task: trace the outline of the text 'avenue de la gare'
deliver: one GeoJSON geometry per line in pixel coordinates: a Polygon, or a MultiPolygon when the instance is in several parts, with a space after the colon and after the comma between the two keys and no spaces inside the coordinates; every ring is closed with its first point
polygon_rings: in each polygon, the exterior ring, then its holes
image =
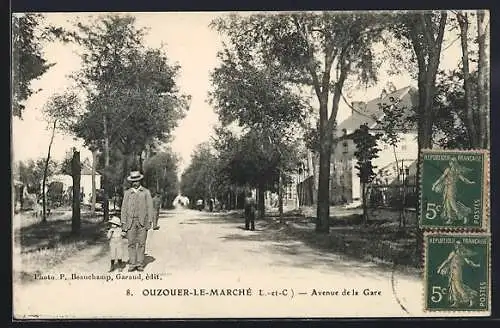
{"type": "Polygon", "coordinates": [[[360,289],[349,289],[329,290],[313,289],[307,292],[298,292],[293,289],[289,289],[285,288],[281,289],[263,289],[241,288],[214,288],[210,289],[200,288],[147,288],[142,290],[142,295],[145,296],[273,296],[292,297],[295,295],[308,296],[382,296],[382,291],[368,288],[360,289]]]}

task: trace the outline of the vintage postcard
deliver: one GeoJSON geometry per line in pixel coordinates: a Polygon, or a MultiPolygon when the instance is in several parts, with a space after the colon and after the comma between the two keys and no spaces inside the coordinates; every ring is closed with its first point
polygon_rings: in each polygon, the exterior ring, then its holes
{"type": "Polygon", "coordinates": [[[488,10],[447,10],[439,11],[177,12],[110,12],[12,13],[12,181],[13,319],[128,319],[230,318],[352,318],[489,316],[491,311],[489,205],[489,75],[490,16],[488,10]]]}

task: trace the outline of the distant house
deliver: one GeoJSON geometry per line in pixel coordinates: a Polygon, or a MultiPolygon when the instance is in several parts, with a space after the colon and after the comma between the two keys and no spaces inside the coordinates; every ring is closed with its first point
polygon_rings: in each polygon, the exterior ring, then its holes
{"type": "MultiPolygon", "coordinates": [[[[357,174],[355,152],[355,145],[352,139],[352,133],[362,125],[366,124],[373,133],[381,132],[379,122],[384,119],[384,113],[380,105],[385,104],[396,104],[400,108],[404,108],[404,115],[409,115],[411,111],[417,104],[417,90],[410,86],[396,90],[382,91],[380,96],[367,102],[352,102],[350,116],[339,124],[335,132],[335,136],[338,142],[332,152],[330,167],[330,201],[332,205],[361,202],[361,183],[357,174]]],[[[373,161],[377,171],[376,184],[395,185],[400,177],[401,165],[405,174],[414,179],[416,168],[415,162],[418,154],[417,131],[413,128],[404,133],[399,133],[400,141],[395,149],[381,141],[379,145],[379,157],[373,161]],[[396,154],[399,168],[397,168],[394,154],[396,154]]],[[[316,204],[318,181],[313,180],[319,176],[319,155],[309,152],[307,159],[303,163],[296,176],[298,198],[300,206],[316,204]]]]}
{"type": "Polygon", "coordinates": [[[63,190],[65,190],[69,189],[72,185],[72,179],[71,175],[63,174],[56,174],[48,177],[46,183],[46,188],[48,188],[48,187],[51,183],[58,182],[63,184],[63,190]]]}
{"type": "MultiPolygon", "coordinates": [[[[283,186],[283,206],[287,208],[294,208],[299,206],[298,194],[297,189],[297,178],[296,174],[293,174],[289,177],[290,181],[283,186]]],[[[279,204],[279,194],[276,192],[266,191],[264,195],[265,199],[265,207],[278,208],[279,204]]]]}
{"type": "MultiPolygon", "coordinates": [[[[81,189],[80,192],[83,193],[83,204],[90,204],[92,195],[92,169],[90,164],[87,159],[81,163],[81,172],[80,185],[81,189]]],[[[57,174],[50,176],[47,180],[47,188],[50,183],[55,182],[59,182],[63,184],[63,190],[67,190],[72,187],[73,181],[71,175],[63,174],[57,174]]],[[[101,189],[101,176],[96,170],[95,179],[96,189],[101,189]]]]}
{"type": "MultiPolygon", "coordinates": [[[[358,175],[358,171],[355,167],[356,161],[354,154],[356,148],[351,134],[362,125],[367,125],[373,133],[381,132],[379,122],[384,119],[384,113],[380,105],[398,106],[403,109],[403,119],[410,115],[412,109],[417,106],[416,89],[409,86],[398,90],[393,90],[389,93],[384,89],[379,97],[367,102],[356,102],[352,103],[351,115],[345,120],[339,124],[336,131],[337,137],[343,137],[334,149],[331,162],[332,168],[330,190],[332,203],[349,203],[361,201],[361,184],[358,175]]],[[[412,127],[408,131],[399,133],[400,142],[394,148],[380,140],[378,146],[381,150],[373,161],[377,175],[375,179],[377,184],[394,185],[403,175],[415,176],[415,162],[418,154],[417,133],[416,128],[412,127]]]]}

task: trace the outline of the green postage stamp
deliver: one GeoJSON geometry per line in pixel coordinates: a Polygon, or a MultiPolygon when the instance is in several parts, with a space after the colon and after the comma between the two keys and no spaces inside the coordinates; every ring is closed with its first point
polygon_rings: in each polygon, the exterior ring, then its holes
{"type": "Polygon", "coordinates": [[[487,225],[489,196],[488,163],[488,152],[481,150],[453,151],[436,150],[423,150],[421,161],[420,218],[419,222],[422,228],[433,229],[476,229],[485,230],[487,225]]]}
{"type": "Polygon", "coordinates": [[[491,295],[490,280],[490,234],[470,233],[466,234],[448,233],[426,233],[425,238],[425,311],[490,311],[490,299],[491,295]]]}

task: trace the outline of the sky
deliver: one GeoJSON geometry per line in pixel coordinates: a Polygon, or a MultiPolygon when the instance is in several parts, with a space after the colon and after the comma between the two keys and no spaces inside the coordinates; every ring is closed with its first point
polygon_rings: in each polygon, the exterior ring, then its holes
{"type": "MultiPolygon", "coordinates": [[[[181,68],[178,85],[182,93],[191,95],[192,99],[190,110],[173,133],[172,150],[178,154],[181,159],[179,174],[189,164],[191,153],[197,145],[208,140],[213,132],[213,127],[217,122],[217,116],[207,101],[208,93],[210,89],[210,73],[217,65],[217,51],[222,49],[222,40],[216,31],[211,30],[208,26],[213,19],[225,13],[206,12],[176,13],[135,13],[137,26],[150,28],[144,42],[150,47],[159,47],[163,45],[170,62],[179,64],[181,68]]],[[[13,161],[41,158],[46,155],[50,139],[50,133],[44,120],[41,110],[51,95],[71,86],[72,82],[67,75],[79,69],[79,58],[73,46],[56,43],[49,43],[44,46],[45,59],[54,64],[40,79],[32,82],[33,90],[41,89],[28,99],[22,121],[15,117],[12,123],[13,161]]],[[[397,88],[402,88],[410,84],[416,85],[408,75],[388,77],[382,73],[380,84],[365,90],[359,90],[349,95],[351,100],[368,101],[378,96],[386,81],[392,81],[397,88]]],[[[91,158],[90,152],[84,148],[82,142],[66,135],[56,133],[51,153],[54,159],[62,160],[67,152],[74,146],[81,151],[81,158],[91,158]]],[[[46,15],[46,21],[51,24],[70,27],[70,22],[78,17],[86,19],[99,14],[73,13],[51,13],[46,15]]],[[[442,53],[441,68],[454,68],[460,56],[459,42],[455,42],[442,53]]],[[[349,116],[349,108],[341,102],[337,120],[341,121],[349,116]]]]}

